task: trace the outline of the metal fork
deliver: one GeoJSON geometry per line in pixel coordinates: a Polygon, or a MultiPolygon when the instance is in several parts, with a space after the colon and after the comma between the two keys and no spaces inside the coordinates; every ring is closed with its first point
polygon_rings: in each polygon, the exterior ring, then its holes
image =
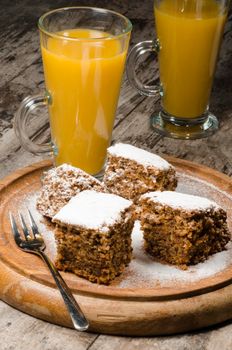
{"type": "Polygon", "coordinates": [[[28,211],[30,222],[31,230],[31,234],[25,222],[23,215],[19,213],[20,220],[22,229],[25,239],[22,239],[16,223],[16,221],[12,213],[9,213],[12,231],[14,236],[15,242],[20,249],[26,252],[33,253],[39,256],[47,265],[51,273],[62,296],[65,304],[69,312],[74,328],[79,331],[83,331],[88,330],[89,324],[67,285],[51,261],[48,257],[44,252],[45,247],[45,243],[43,238],[39,231],[34,219],[29,209],[28,211]]]}

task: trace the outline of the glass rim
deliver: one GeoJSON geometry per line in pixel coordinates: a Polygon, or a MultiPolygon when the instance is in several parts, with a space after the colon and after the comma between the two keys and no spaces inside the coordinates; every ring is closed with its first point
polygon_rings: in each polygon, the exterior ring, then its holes
{"type": "Polygon", "coordinates": [[[119,38],[124,36],[131,32],[132,28],[132,24],[130,20],[125,16],[115,11],[102,8],[95,7],[81,6],[70,6],[72,7],[67,7],[59,8],[49,11],[45,13],[41,16],[40,17],[38,21],[38,27],[41,32],[52,37],[59,39],[63,39],[73,41],[91,41],[93,42],[99,40],[110,40],[119,38]],[[125,30],[121,33],[112,37],[111,35],[103,37],[87,38],[74,38],[52,32],[46,29],[43,23],[44,19],[45,19],[52,14],[70,10],[76,10],[80,9],[93,10],[97,11],[101,13],[111,13],[120,17],[125,21],[126,25],[126,26],[125,30]]]}

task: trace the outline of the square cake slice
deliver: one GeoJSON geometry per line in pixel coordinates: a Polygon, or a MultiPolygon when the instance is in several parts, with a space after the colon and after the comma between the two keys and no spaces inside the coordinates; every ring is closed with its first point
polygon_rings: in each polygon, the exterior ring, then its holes
{"type": "Polygon", "coordinates": [[[51,218],[74,196],[78,193],[84,190],[89,190],[93,189],[97,191],[103,192],[107,192],[103,184],[99,181],[87,173],[80,169],[67,164],[63,164],[51,169],[47,172],[42,180],[42,187],[38,196],[36,205],[39,212],[43,215],[51,218]]]}
{"type": "Polygon", "coordinates": [[[162,261],[184,267],[204,261],[210,255],[224,250],[226,245],[231,238],[227,225],[227,215],[225,211],[214,202],[205,198],[196,196],[169,191],[162,192],[158,191],[145,194],[141,196],[137,210],[137,216],[141,221],[141,225],[144,236],[144,246],[146,251],[155,258],[162,261]]]}
{"type": "Polygon", "coordinates": [[[79,193],[68,202],[51,220],[57,224],[55,232],[55,236],[57,244],[57,252],[56,265],[58,269],[70,271],[93,282],[107,284],[123,271],[130,261],[132,256],[131,235],[133,227],[132,211],[131,210],[132,202],[113,194],[96,192],[87,190],[79,193]]]}
{"type": "Polygon", "coordinates": [[[108,156],[106,169],[103,180],[109,192],[116,194],[128,199],[136,200],[141,194],[152,191],[161,190],[159,191],[168,190],[175,190],[177,183],[174,167],[165,160],[157,155],[131,145],[119,143],[108,148],[107,156],[108,156]]]}

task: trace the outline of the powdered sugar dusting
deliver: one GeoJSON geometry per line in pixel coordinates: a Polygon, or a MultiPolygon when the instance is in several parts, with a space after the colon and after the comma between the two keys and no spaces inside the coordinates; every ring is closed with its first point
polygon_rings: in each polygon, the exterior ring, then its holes
{"type": "Polygon", "coordinates": [[[43,180],[42,178],[42,183],[46,182],[45,183],[45,185],[49,182],[50,182],[58,186],[62,186],[62,190],[65,191],[70,191],[70,186],[74,185],[75,184],[82,184],[80,183],[87,184],[85,183],[91,180],[94,184],[96,184],[101,185],[100,181],[88,174],[86,172],[79,168],[74,167],[68,164],[65,163],[61,165],[53,168],[48,171],[45,176],[43,180]]]}
{"type": "MultiPolygon", "coordinates": [[[[229,202],[231,207],[232,203],[232,195],[226,192],[215,186],[211,183],[202,179],[192,176],[188,174],[182,173],[177,172],[178,181],[178,185],[176,191],[182,193],[186,193],[196,195],[201,195],[207,198],[216,202],[222,206],[225,209],[225,203],[229,202]]],[[[226,207],[228,207],[227,203],[226,207]]]]}
{"type": "Polygon", "coordinates": [[[109,154],[114,156],[121,157],[131,160],[136,161],[136,162],[145,166],[153,166],[156,168],[163,170],[167,170],[171,168],[172,166],[165,160],[159,156],[147,151],[128,144],[118,143],[108,148],[108,152],[109,154]]]}
{"type": "Polygon", "coordinates": [[[91,229],[100,229],[104,231],[108,231],[108,226],[112,225],[120,219],[122,211],[128,208],[132,205],[132,202],[121,197],[113,194],[105,193],[101,193],[94,191],[87,190],[82,192],[81,192],[72,198],[54,217],[52,221],[59,222],[74,226],[80,226],[85,227],[91,229]]]}
{"type": "MultiPolygon", "coordinates": [[[[203,263],[190,267],[185,271],[179,269],[173,266],[161,264],[152,260],[143,250],[143,236],[137,221],[132,235],[133,247],[133,259],[122,275],[115,279],[111,284],[113,287],[122,289],[127,288],[160,288],[177,286],[184,287],[190,283],[197,283],[201,280],[215,275],[232,265],[232,243],[227,243],[227,250],[213,255],[203,263]]],[[[54,262],[56,254],[56,245],[54,237],[54,225],[36,211],[36,202],[40,186],[39,181],[35,190],[34,185],[30,180],[23,189],[20,197],[14,198],[14,202],[10,197],[10,202],[6,209],[12,210],[12,206],[26,214],[26,208],[30,209],[46,242],[46,253],[54,262]]],[[[221,207],[227,211],[229,228],[232,232],[232,196],[218,187],[210,183],[195,176],[181,172],[177,172],[178,180],[178,184],[177,191],[180,192],[203,196],[218,203],[221,207]]],[[[67,281],[73,280],[75,276],[67,273],[66,277],[67,281]]],[[[94,285],[94,288],[102,288],[102,286],[94,285]]]]}
{"type": "Polygon", "coordinates": [[[160,204],[169,206],[173,208],[180,208],[188,211],[195,210],[201,210],[216,209],[221,208],[215,202],[203,197],[171,191],[167,191],[159,192],[161,191],[156,191],[154,192],[150,192],[145,194],[140,198],[147,198],[152,201],[156,203],[160,203],[160,204]]]}
{"type": "Polygon", "coordinates": [[[42,214],[49,217],[53,217],[71,198],[78,193],[83,190],[88,190],[93,189],[97,191],[105,191],[104,185],[96,179],[82,170],[78,168],[72,166],[68,164],[63,164],[55,168],[53,168],[46,172],[44,177],[42,180],[43,185],[41,189],[40,194],[37,201],[37,208],[40,212],[42,214]]]}
{"type": "Polygon", "coordinates": [[[190,266],[187,270],[182,270],[172,266],[159,263],[152,260],[143,250],[143,236],[140,227],[140,223],[136,221],[132,235],[133,249],[133,254],[134,258],[127,269],[126,279],[125,277],[118,286],[122,288],[134,287],[138,287],[138,281],[144,287],[153,287],[157,286],[164,287],[172,286],[175,282],[182,283],[188,283],[198,281],[214,275],[224,269],[232,263],[232,242],[227,244],[227,250],[213,255],[203,263],[200,263],[194,266],[190,266]]]}

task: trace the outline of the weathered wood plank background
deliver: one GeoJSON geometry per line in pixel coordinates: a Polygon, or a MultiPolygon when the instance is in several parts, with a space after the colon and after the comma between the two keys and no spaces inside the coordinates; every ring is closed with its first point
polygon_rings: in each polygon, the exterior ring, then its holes
{"type": "MultiPolygon", "coordinates": [[[[37,21],[40,15],[51,9],[66,6],[82,5],[104,7],[120,12],[130,18],[133,24],[133,31],[131,41],[131,45],[143,40],[154,38],[153,0],[111,0],[85,0],[79,1],[53,0],[0,0],[1,15],[0,28],[0,165],[0,178],[18,168],[47,157],[32,155],[21,148],[12,128],[12,120],[20,102],[24,97],[42,92],[44,88],[44,80],[39,45],[39,39],[37,27],[37,21]]],[[[159,109],[159,99],[143,97],[130,87],[125,77],[122,88],[113,137],[114,140],[128,142],[161,154],[167,154],[201,163],[230,175],[232,174],[232,68],[232,17],[231,12],[226,27],[215,78],[211,101],[211,109],[220,119],[220,129],[215,135],[205,139],[193,141],[180,141],[161,137],[149,128],[149,117],[151,113],[159,109]]],[[[225,350],[232,348],[232,324],[228,323],[208,330],[191,334],[166,337],[146,338],[127,338],[106,336],[86,333],[82,334],[37,320],[14,309],[0,301],[0,331],[1,339],[0,350],[21,349],[55,349],[102,350],[171,349],[186,350],[190,349],[225,350]]],[[[47,111],[41,111],[40,117],[34,117],[29,127],[30,134],[37,138],[38,142],[44,138],[44,131],[47,126],[47,111]]],[[[145,71],[141,72],[143,79],[154,81],[158,79],[158,69],[154,60],[148,58],[143,67],[147,67],[145,71]]]]}

